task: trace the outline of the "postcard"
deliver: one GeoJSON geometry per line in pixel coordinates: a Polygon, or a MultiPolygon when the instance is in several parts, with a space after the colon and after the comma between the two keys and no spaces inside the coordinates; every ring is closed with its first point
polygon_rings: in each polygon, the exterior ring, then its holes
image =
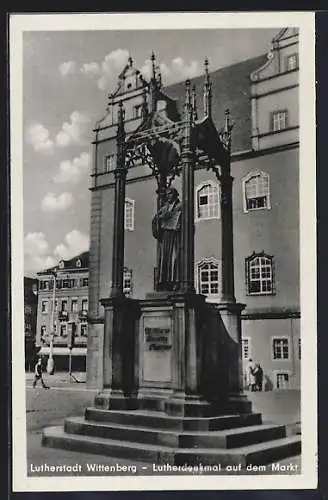
{"type": "Polygon", "coordinates": [[[308,12],[232,13],[180,13],[90,14],[12,14],[10,20],[11,219],[12,245],[12,358],[13,491],[73,491],[227,489],[313,489],[317,485],[316,316],[316,261],[314,13],[308,12]]]}

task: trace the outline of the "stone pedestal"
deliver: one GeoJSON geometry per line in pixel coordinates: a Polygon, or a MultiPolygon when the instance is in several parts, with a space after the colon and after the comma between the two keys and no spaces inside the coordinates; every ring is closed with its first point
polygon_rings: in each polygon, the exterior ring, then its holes
{"type": "Polygon", "coordinates": [[[221,322],[221,335],[227,339],[227,351],[231,356],[229,366],[227,366],[228,385],[228,408],[243,407],[247,408],[251,406],[243,392],[243,372],[242,353],[241,314],[247,305],[234,302],[222,302],[218,304],[215,304],[215,308],[220,316],[221,322]],[[230,348],[228,348],[228,344],[230,344],[230,348]]]}
{"type": "Polygon", "coordinates": [[[137,382],[134,369],[136,348],[134,330],[136,320],[138,316],[138,303],[123,296],[118,296],[102,300],[101,302],[104,307],[104,330],[103,365],[103,390],[95,397],[95,404],[96,408],[109,409],[129,409],[136,408],[136,401],[135,397],[137,386],[137,382]]]}
{"type": "Polygon", "coordinates": [[[222,414],[226,412],[250,412],[250,404],[242,393],[241,328],[240,314],[244,306],[240,304],[207,304],[203,296],[193,293],[159,292],[147,295],[145,300],[140,301],[140,317],[137,327],[136,377],[138,381],[138,406],[142,408],[163,411],[169,415],[192,417],[207,417],[222,414]]]}

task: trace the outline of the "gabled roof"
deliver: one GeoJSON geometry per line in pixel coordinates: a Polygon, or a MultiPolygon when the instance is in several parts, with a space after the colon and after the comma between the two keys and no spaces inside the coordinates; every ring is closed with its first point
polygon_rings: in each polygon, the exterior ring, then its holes
{"type": "Polygon", "coordinates": [[[118,78],[117,86],[113,93],[109,93],[109,98],[113,98],[125,92],[124,86],[124,82],[126,78],[132,78],[134,82],[134,90],[138,89],[143,88],[149,84],[146,81],[140,71],[133,66],[133,61],[131,57],[129,57],[128,62],[120,74],[118,78]]]}
{"type": "Polygon", "coordinates": [[[89,251],[84,251],[86,252],[81,253],[70,259],[66,260],[63,259],[58,262],[64,262],[64,267],[61,269],[59,269],[59,263],[54,266],[51,267],[37,273],[37,275],[44,274],[51,274],[54,270],[73,269],[78,269],[76,265],[76,261],[79,259],[81,262],[81,268],[88,268],[89,260],[89,251]]]}
{"type": "Polygon", "coordinates": [[[283,28],[276,34],[272,40],[272,44],[281,40],[286,39],[284,38],[289,38],[298,34],[298,29],[293,27],[289,27],[287,28],[283,28]]]}
{"type": "MultiPolygon", "coordinates": [[[[212,85],[212,116],[214,124],[218,130],[224,127],[224,113],[226,108],[230,108],[231,119],[235,124],[232,134],[232,151],[239,151],[251,149],[251,113],[250,90],[250,74],[259,67],[266,61],[266,54],[217,70],[209,74],[212,85]]],[[[169,96],[176,99],[180,113],[183,117],[183,109],[185,90],[185,82],[181,82],[166,87],[165,90],[169,96]]],[[[192,79],[191,83],[196,85],[196,90],[198,114],[198,118],[201,119],[203,115],[203,90],[204,76],[202,75],[192,79]]]]}
{"type": "Polygon", "coordinates": [[[85,268],[88,267],[89,257],[89,251],[86,251],[68,260],[64,260],[64,267],[67,268],[75,268],[76,266],[76,261],[79,259],[81,262],[81,268],[85,268]]]}

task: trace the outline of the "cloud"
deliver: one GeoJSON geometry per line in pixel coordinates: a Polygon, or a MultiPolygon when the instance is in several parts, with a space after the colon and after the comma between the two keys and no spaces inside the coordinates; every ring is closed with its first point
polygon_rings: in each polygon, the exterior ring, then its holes
{"type": "Polygon", "coordinates": [[[49,245],[45,238],[45,237],[44,233],[40,232],[36,233],[35,232],[33,233],[28,233],[25,238],[24,248],[24,252],[28,255],[38,254],[39,255],[43,255],[47,253],[49,249],[49,245]]]}
{"type": "Polygon", "coordinates": [[[79,157],[75,157],[71,162],[71,160],[67,160],[60,162],[59,171],[53,178],[54,183],[70,183],[77,184],[89,170],[89,166],[90,156],[88,152],[83,152],[79,157]]]}
{"type": "MultiPolygon", "coordinates": [[[[195,60],[188,63],[184,61],[184,59],[179,56],[174,59],[168,64],[162,61],[159,65],[164,85],[170,84],[176,82],[190,78],[190,79],[201,74],[202,70],[200,64],[195,60]]],[[[152,75],[151,60],[147,58],[140,70],[145,79],[149,81],[152,75]]]]}
{"type": "Polygon", "coordinates": [[[129,54],[127,50],[119,48],[107,54],[101,63],[93,62],[83,64],[80,70],[81,73],[95,81],[100,90],[111,89],[115,85],[120,72],[122,71],[128,60],[129,54]]]}
{"type": "Polygon", "coordinates": [[[52,213],[56,212],[65,211],[73,205],[74,201],[72,194],[67,192],[65,192],[57,196],[53,193],[48,193],[42,200],[41,205],[41,209],[45,212],[52,213]]]}
{"type": "MultiPolygon", "coordinates": [[[[83,64],[80,69],[81,73],[96,82],[99,89],[112,91],[115,88],[119,74],[124,68],[129,56],[129,52],[124,49],[118,49],[107,54],[102,62],[92,62],[83,64]]],[[[178,56],[168,63],[163,61],[159,63],[164,85],[169,84],[197,76],[202,73],[202,68],[198,61],[194,60],[190,61],[185,61],[182,57],[178,56]]],[[[140,70],[145,79],[149,81],[152,75],[151,61],[148,57],[144,62],[140,70]]]]}
{"type": "Polygon", "coordinates": [[[31,144],[36,152],[51,153],[53,152],[54,144],[50,136],[49,131],[40,123],[36,123],[28,127],[26,135],[26,139],[29,144],[31,144]]]}
{"type": "Polygon", "coordinates": [[[25,274],[32,274],[56,265],[60,259],[69,259],[89,249],[89,237],[85,234],[76,229],[74,229],[64,237],[64,243],[60,243],[54,248],[53,252],[50,251],[48,242],[46,240],[45,234],[41,232],[29,233],[25,236],[24,243],[25,265],[25,274]]]}
{"type": "Polygon", "coordinates": [[[59,133],[56,136],[56,144],[60,147],[65,147],[69,146],[73,144],[85,144],[90,120],[90,117],[85,114],[78,111],[74,111],[70,116],[70,122],[64,122],[59,133]]]}
{"type": "Polygon", "coordinates": [[[38,233],[29,233],[25,236],[24,243],[25,265],[25,273],[34,273],[47,268],[51,267],[55,265],[55,259],[50,255],[49,250],[49,245],[43,232],[38,232],[38,233]]]}
{"type": "Polygon", "coordinates": [[[62,76],[64,77],[70,74],[74,74],[76,70],[76,62],[74,61],[63,62],[59,67],[59,70],[62,76]]]}
{"type": "Polygon", "coordinates": [[[192,61],[188,64],[180,57],[178,57],[172,60],[172,71],[176,77],[180,77],[185,79],[188,78],[192,78],[202,73],[201,67],[197,61],[192,61]]]}
{"type": "Polygon", "coordinates": [[[101,68],[98,63],[94,62],[90,62],[92,63],[87,63],[83,64],[80,70],[81,73],[89,77],[98,79],[102,72],[101,68]]]}
{"type": "Polygon", "coordinates": [[[68,233],[65,237],[65,243],[62,243],[56,246],[54,250],[54,255],[59,259],[69,259],[89,249],[89,237],[85,234],[76,229],[75,229],[68,233]]]}

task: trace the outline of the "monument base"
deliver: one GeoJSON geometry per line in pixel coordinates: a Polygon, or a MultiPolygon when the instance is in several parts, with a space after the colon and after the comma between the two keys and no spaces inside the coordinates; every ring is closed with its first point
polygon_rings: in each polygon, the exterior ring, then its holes
{"type": "Polygon", "coordinates": [[[138,402],[136,397],[130,396],[125,396],[122,391],[114,391],[110,389],[103,389],[95,398],[95,408],[106,410],[130,410],[138,408],[138,402]]]}
{"type": "MultiPolygon", "coordinates": [[[[72,417],[65,420],[64,427],[44,428],[42,441],[45,446],[78,451],[88,454],[97,454],[157,464],[186,465],[238,466],[243,470],[250,464],[262,465],[299,454],[301,450],[301,436],[287,437],[285,425],[263,424],[261,414],[252,413],[251,404],[241,390],[240,365],[240,313],[243,305],[233,304],[207,305],[202,296],[158,292],[139,302],[140,314],[135,324],[135,350],[130,346],[127,357],[125,350],[121,349],[122,366],[130,370],[130,380],[137,383],[124,384],[128,391],[106,387],[96,396],[94,406],[86,409],[84,417],[72,417]],[[134,366],[129,366],[134,358],[134,366]]],[[[119,346],[126,346],[123,337],[126,333],[125,321],[122,326],[119,346]]],[[[117,380],[114,369],[112,380],[117,380]]],[[[130,333],[126,336],[132,342],[130,333]]]]}
{"type": "Polygon", "coordinates": [[[251,413],[252,409],[252,405],[246,395],[241,394],[237,395],[231,394],[223,401],[209,402],[198,396],[191,397],[189,396],[184,396],[178,397],[175,395],[164,403],[164,410],[168,415],[172,415],[190,417],[203,417],[218,416],[228,414],[236,414],[234,413],[242,414],[251,413]]]}
{"type": "Polygon", "coordinates": [[[110,410],[92,407],[86,409],[85,417],[71,417],[66,419],[63,427],[50,427],[43,430],[42,442],[44,446],[77,451],[87,454],[96,454],[150,463],[156,465],[164,464],[175,465],[215,465],[219,464],[223,467],[237,465],[240,471],[245,470],[248,464],[257,465],[269,464],[281,459],[298,455],[301,451],[301,437],[298,435],[287,437],[285,425],[263,424],[259,413],[253,413],[200,417],[193,416],[169,415],[159,411],[141,410],[110,410]]]}

